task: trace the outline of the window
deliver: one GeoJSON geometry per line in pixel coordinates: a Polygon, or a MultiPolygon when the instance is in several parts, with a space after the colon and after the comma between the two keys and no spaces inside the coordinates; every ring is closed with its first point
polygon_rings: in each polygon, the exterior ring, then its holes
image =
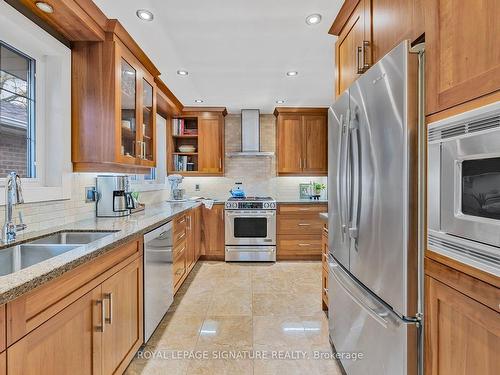
{"type": "Polygon", "coordinates": [[[22,178],[36,178],[35,148],[35,60],[10,46],[0,41],[0,174],[4,175],[13,170],[18,172],[22,178]]]}

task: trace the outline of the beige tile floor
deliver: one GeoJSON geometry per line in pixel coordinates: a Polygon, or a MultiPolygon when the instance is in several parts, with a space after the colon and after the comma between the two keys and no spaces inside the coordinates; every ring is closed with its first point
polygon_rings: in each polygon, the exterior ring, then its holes
{"type": "Polygon", "coordinates": [[[336,375],[341,373],[333,359],[314,359],[315,355],[332,353],[328,338],[328,324],[326,316],[321,309],[321,262],[280,262],[271,264],[208,262],[199,262],[175,297],[174,303],[141,354],[137,355],[127,370],[127,374],[218,374],[258,375],[329,374],[336,375]]]}

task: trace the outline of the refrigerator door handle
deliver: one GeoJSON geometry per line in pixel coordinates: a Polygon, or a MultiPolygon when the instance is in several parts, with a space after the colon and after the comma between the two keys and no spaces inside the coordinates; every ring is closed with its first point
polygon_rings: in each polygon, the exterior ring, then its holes
{"type": "Polygon", "coordinates": [[[331,274],[338,283],[356,304],[369,314],[372,318],[385,328],[392,326],[398,327],[405,322],[388,307],[387,307],[377,300],[344,270],[342,268],[331,256],[329,262],[331,274]]]}
{"type": "Polygon", "coordinates": [[[347,230],[348,232],[346,209],[347,211],[347,200],[345,194],[347,193],[346,184],[347,153],[346,150],[347,145],[348,121],[348,112],[345,116],[340,114],[341,138],[339,164],[339,198],[340,218],[341,230],[342,242],[346,241],[347,230]]]}
{"type": "MultiPolygon", "coordinates": [[[[351,156],[350,161],[351,164],[350,169],[351,173],[350,196],[351,205],[349,223],[349,236],[355,241],[357,240],[359,232],[358,230],[359,224],[360,198],[361,185],[361,166],[359,136],[359,114],[356,112],[360,109],[356,107],[351,116],[352,120],[349,125],[350,139],[351,144],[350,149],[351,156]]],[[[354,247],[357,251],[357,246],[354,247]]]]}
{"type": "Polygon", "coordinates": [[[352,203],[351,188],[352,183],[351,179],[352,175],[351,168],[351,160],[350,156],[351,152],[350,145],[351,141],[350,138],[351,134],[350,129],[351,117],[351,113],[348,109],[347,117],[347,121],[344,128],[345,134],[344,161],[345,159],[343,174],[344,181],[345,201],[346,202],[344,212],[343,225],[344,223],[343,229],[347,235],[348,239],[350,238],[349,233],[349,229],[351,214],[351,207],[352,203]]]}

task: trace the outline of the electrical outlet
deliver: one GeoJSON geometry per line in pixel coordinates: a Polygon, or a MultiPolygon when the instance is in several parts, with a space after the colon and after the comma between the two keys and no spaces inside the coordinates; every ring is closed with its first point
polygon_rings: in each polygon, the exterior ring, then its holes
{"type": "Polygon", "coordinates": [[[195,184],[195,191],[200,191],[200,184],[195,184]]]}

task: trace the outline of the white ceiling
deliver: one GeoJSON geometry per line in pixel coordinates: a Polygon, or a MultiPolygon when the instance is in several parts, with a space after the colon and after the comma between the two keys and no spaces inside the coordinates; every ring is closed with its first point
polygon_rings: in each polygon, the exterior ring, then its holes
{"type": "Polygon", "coordinates": [[[226,106],[230,112],[238,112],[243,108],[258,108],[263,113],[272,113],[278,99],[284,99],[287,106],[327,106],[331,104],[333,96],[334,65],[333,60],[335,38],[327,34],[328,30],[344,0],[120,0],[93,0],[109,18],[118,18],[162,73],[161,78],[185,106],[195,105],[194,99],[204,99],[202,106],[226,106]],[[155,16],[152,22],[141,21],[136,15],[138,8],[151,10],[155,16]],[[319,25],[307,26],[304,18],[313,13],[320,13],[324,19],[319,25]],[[188,77],[180,77],[176,73],[180,68],[189,71],[188,77]],[[286,76],[288,70],[297,70],[299,75],[291,78],[286,76]]]}

